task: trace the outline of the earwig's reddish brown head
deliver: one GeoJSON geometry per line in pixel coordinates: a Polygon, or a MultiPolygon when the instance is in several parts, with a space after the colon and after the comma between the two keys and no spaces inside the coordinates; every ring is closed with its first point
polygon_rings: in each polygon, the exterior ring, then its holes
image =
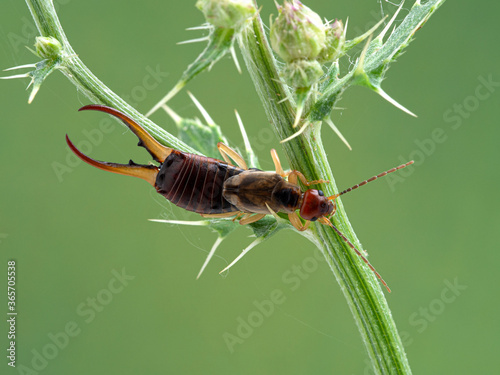
{"type": "Polygon", "coordinates": [[[311,221],[315,221],[323,217],[328,216],[332,214],[334,210],[334,204],[326,197],[324,195],[323,191],[315,189],[308,189],[304,194],[302,204],[300,210],[300,215],[303,219],[311,221]]]}

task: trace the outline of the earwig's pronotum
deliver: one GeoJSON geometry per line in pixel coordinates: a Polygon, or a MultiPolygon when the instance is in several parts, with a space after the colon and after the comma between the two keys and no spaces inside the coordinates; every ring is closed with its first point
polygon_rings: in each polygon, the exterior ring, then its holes
{"type": "Polygon", "coordinates": [[[336,232],[370,268],[390,292],[387,284],[368,261],[344,235],[332,224],[328,217],[334,215],[336,208],[335,200],[340,196],[376,179],[412,164],[412,161],[391,169],[332,196],[326,197],[321,190],[309,189],[303,192],[297,183],[299,179],[306,186],[328,182],[323,180],[309,181],[297,169],[285,173],[275,150],[270,150],[275,167],[275,172],[248,168],[242,157],[228,146],[219,142],[218,147],[224,161],[179,151],[162,145],[130,118],[115,109],[99,105],[86,105],[79,110],[97,110],[113,115],[122,120],[139,139],[139,145],[145,148],[160,165],[138,165],[131,161],[127,164],[108,163],[95,160],[81,153],[66,136],[66,140],[70,148],[80,159],[97,168],[115,173],[138,177],[150,183],[157,191],[174,204],[187,210],[198,213],[205,217],[222,218],[235,216],[242,225],[255,222],[270,214],[274,215],[278,212],[287,213],[291,224],[300,232],[307,229],[311,221],[318,221],[333,228],[336,232]],[[238,165],[232,166],[230,158],[238,165]],[[303,225],[300,217],[306,221],[303,225]]]}

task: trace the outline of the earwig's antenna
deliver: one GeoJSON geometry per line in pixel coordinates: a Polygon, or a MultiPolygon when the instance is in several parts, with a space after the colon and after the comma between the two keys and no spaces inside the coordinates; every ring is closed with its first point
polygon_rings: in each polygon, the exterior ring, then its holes
{"type": "Polygon", "coordinates": [[[355,251],[358,256],[360,256],[363,261],[368,265],[371,270],[377,277],[386,288],[389,293],[391,293],[391,290],[387,284],[381,276],[376,270],[370,263],[353,244],[346,238],[344,234],[337,229],[330,221],[327,217],[323,217],[317,220],[321,222],[322,223],[331,226],[343,240],[344,241],[355,251]]]}
{"type": "Polygon", "coordinates": [[[339,193],[328,197],[329,200],[333,200],[342,195],[358,188],[366,184],[386,175],[408,166],[414,163],[414,161],[413,160],[394,168],[388,170],[384,172],[370,178],[339,193]]]}

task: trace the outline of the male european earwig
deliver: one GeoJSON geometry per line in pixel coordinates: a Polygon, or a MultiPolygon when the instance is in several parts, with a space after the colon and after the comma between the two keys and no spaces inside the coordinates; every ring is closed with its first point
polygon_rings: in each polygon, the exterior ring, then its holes
{"type": "Polygon", "coordinates": [[[335,200],[340,196],[376,179],[412,164],[412,161],[389,170],[362,182],[337,194],[327,197],[321,190],[309,189],[303,192],[297,183],[299,179],[306,186],[328,182],[323,180],[308,181],[302,173],[296,170],[284,172],[275,149],[270,151],[275,167],[275,171],[264,171],[253,168],[249,169],[241,156],[236,151],[219,142],[218,147],[224,161],[179,151],[162,145],[158,142],[138,124],[124,114],[112,108],[100,105],[86,105],[79,110],[97,110],[113,115],[122,120],[139,139],[139,145],[145,148],[159,165],[139,165],[131,161],[127,164],[121,164],[97,161],[85,155],[75,147],[66,134],[67,144],[74,153],[86,163],[103,170],[125,175],[138,177],[150,183],[158,192],[175,205],[206,217],[216,218],[235,217],[243,225],[255,222],[270,214],[275,215],[279,211],[287,214],[292,225],[299,231],[305,231],[311,222],[316,220],[325,225],[331,226],[336,232],[362,259],[389,290],[387,284],[368,261],[355,247],[331,222],[328,217],[334,215],[336,208],[335,200]],[[238,165],[232,165],[230,158],[238,165]],[[300,217],[306,221],[303,225],[300,217]]]}

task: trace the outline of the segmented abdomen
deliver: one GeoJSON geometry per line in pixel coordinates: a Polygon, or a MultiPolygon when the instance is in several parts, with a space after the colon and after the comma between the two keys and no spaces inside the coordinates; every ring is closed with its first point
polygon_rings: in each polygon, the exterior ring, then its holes
{"type": "Polygon", "coordinates": [[[236,207],[224,199],[223,194],[223,185],[225,180],[242,172],[241,168],[234,167],[216,159],[201,156],[192,154],[188,154],[175,150],[167,157],[162,165],[156,179],[156,188],[159,193],[163,195],[174,204],[180,207],[190,211],[202,214],[214,214],[239,211],[236,207]]]}

